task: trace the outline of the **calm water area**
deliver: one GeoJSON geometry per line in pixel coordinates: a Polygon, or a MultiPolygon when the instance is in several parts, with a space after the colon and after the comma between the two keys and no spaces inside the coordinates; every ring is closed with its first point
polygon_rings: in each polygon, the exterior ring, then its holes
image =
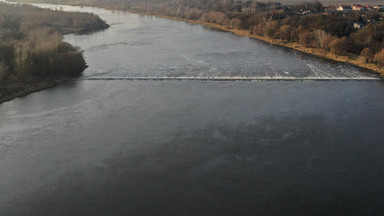
{"type": "Polygon", "coordinates": [[[64,40],[81,48],[89,66],[80,79],[1,104],[0,109],[0,216],[48,216],[193,215],[209,216],[240,215],[384,215],[384,83],[379,80],[359,80],[379,77],[369,71],[346,64],[334,62],[236,35],[182,22],[124,12],[85,7],[38,4],[42,7],[60,10],[89,12],[97,14],[112,26],[107,30],[89,35],[67,35],[64,40]],[[257,77],[277,78],[272,81],[211,81],[211,77],[257,77]],[[165,77],[200,77],[206,80],[114,80],[114,77],[126,78],[165,77]],[[282,78],[327,78],[331,81],[278,81],[282,78]]]}

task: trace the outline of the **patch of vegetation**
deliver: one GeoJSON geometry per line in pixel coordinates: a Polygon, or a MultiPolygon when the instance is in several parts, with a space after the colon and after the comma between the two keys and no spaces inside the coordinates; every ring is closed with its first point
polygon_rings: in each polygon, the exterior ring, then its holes
{"type": "Polygon", "coordinates": [[[39,84],[41,82],[48,82],[53,80],[79,76],[87,66],[81,50],[63,41],[63,34],[72,33],[87,33],[107,28],[109,26],[98,17],[92,14],[56,11],[48,10],[26,5],[15,5],[0,3],[0,101],[4,98],[8,98],[19,91],[25,90],[26,86],[39,84]]]}

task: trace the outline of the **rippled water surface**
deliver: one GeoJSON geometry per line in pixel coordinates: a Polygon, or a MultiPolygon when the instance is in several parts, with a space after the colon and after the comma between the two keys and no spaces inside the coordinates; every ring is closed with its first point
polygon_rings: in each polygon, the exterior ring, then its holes
{"type": "Polygon", "coordinates": [[[54,6],[68,10],[95,12],[112,25],[109,30],[89,35],[69,35],[64,39],[83,48],[89,67],[81,79],[4,103],[0,105],[0,216],[14,216],[155,215],[378,215],[383,215],[384,171],[384,84],[380,81],[266,81],[154,80],[101,80],[105,78],[160,77],[199,77],[204,78],[221,77],[330,78],[357,79],[378,77],[366,71],[346,64],[332,62],[227,33],[210,30],[200,26],[170,20],[100,9],[63,6],[54,6]]]}

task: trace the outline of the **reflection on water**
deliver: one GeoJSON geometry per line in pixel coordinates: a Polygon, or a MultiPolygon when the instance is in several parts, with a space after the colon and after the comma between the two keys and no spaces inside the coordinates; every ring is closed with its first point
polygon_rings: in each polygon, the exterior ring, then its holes
{"type": "Polygon", "coordinates": [[[8,102],[0,106],[0,199],[0,212],[7,216],[74,215],[231,215],[312,215],[313,211],[328,215],[381,215],[384,210],[382,206],[384,150],[382,143],[384,131],[384,119],[382,115],[384,107],[384,85],[377,81],[320,82],[316,81],[294,82],[277,82],[145,81],[84,81],[71,83],[8,102]]]}

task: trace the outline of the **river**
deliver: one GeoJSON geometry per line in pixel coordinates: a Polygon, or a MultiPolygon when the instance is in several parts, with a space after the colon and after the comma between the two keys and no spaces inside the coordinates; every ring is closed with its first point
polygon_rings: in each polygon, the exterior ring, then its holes
{"type": "Polygon", "coordinates": [[[346,64],[333,62],[255,40],[178,21],[94,8],[40,4],[39,6],[65,10],[91,12],[97,14],[111,24],[111,29],[89,35],[66,35],[65,40],[82,48],[89,67],[80,79],[1,104],[0,112],[0,215],[15,216],[154,215],[384,215],[382,200],[384,192],[384,85],[374,73],[346,64]],[[237,81],[249,77],[251,81],[237,81]]]}

